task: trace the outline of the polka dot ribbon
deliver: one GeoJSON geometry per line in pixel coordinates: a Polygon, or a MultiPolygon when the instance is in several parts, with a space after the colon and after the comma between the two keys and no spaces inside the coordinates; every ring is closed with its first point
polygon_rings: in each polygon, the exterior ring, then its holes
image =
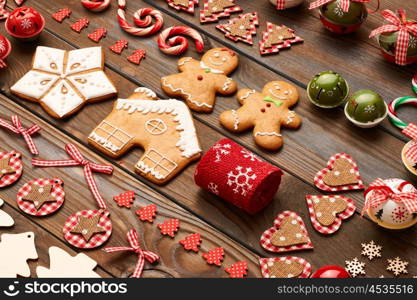
{"type": "Polygon", "coordinates": [[[141,249],[139,243],[139,239],[136,230],[132,229],[127,233],[127,239],[131,247],[108,247],[103,250],[109,253],[124,251],[130,251],[136,253],[138,257],[137,263],[134,271],[131,277],[136,278],[140,278],[144,268],[145,260],[150,263],[154,263],[159,259],[158,255],[152,252],[141,249]]]}
{"type": "Polygon", "coordinates": [[[113,170],[112,166],[94,163],[89,161],[84,158],[79,150],[75,145],[71,144],[66,144],[65,149],[68,154],[72,159],[68,160],[48,160],[32,159],[32,163],[34,166],[45,167],[58,167],[79,166],[83,166],[84,170],[84,175],[91,191],[98,204],[101,209],[108,209],[103,199],[98,190],[98,188],[93,176],[93,172],[96,172],[106,174],[112,174],[113,170]]]}
{"type": "Polygon", "coordinates": [[[0,118],[0,127],[2,127],[6,128],[15,133],[19,135],[22,135],[31,153],[35,155],[39,154],[39,152],[31,136],[36,133],[40,131],[41,129],[37,124],[33,125],[27,129],[23,127],[21,122],[18,116],[14,115],[11,119],[12,119],[12,123],[10,123],[5,120],[0,118]]]}
{"type": "MultiPolygon", "coordinates": [[[[366,202],[362,211],[362,216],[370,207],[374,208],[385,202],[390,199],[398,203],[402,203],[411,214],[417,212],[417,192],[401,193],[396,193],[381,179],[379,178],[372,183],[371,183],[369,187],[365,192],[365,198],[368,193],[373,192],[366,202]]],[[[402,187],[405,185],[410,184],[409,182],[403,182],[402,187]]]]}
{"type": "MultiPolygon", "coordinates": [[[[350,2],[364,3],[367,3],[371,1],[372,0],[339,0],[340,5],[341,9],[345,12],[349,12],[350,2]]],[[[310,5],[309,9],[314,9],[334,1],[335,0],[319,0],[310,4],[310,5]]],[[[379,0],[378,1],[378,8],[379,6],[379,0]]]]}
{"type": "Polygon", "coordinates": [[[396,64],[401,65],[407,65],[407,53],[409,44],[409,40],[410,34],[417,36],[417,22],[407,20],[406,14],[404,9],[397,9],[398,16],[390,10],[383,10],[381,14],[388,24],[386,24],[372,31],[369,37],[370,38],[377,36],[384,33],[398,32],[397,43],[395,54],[395,60],[396,64]]]}

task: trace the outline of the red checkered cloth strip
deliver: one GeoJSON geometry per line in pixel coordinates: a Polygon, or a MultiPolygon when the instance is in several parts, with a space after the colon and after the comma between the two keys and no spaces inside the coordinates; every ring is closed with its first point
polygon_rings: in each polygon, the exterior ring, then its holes
{"type": "Polygon", "coordinates": [[[23,171],[23,165],[21,159],[21,154],[14,150],[10,152],[0,152],[0,160],[6,157],[9,159],[9,166],[13,168],[16,172],[9,174],[5,174],[4,176],[0,176],[0,188],[8,186],[12,184],[18,180],[21,176],[23,171]]]}
{"type": "Polygon", "coordinates": [[[370,196],[366,201],[364,207],[362,211],[362,216],[370,207],[375,208],[389,200],[392,200],[398,203],[402,203],[407,209],[411,214],[417,212],[417,192],[396,193],[380,178],[379,178],[373,182],[365,192],[365,198],[369,192],[374,192],[370,196]]]}
{"type": "Polygon", "coordinates": [[[269,267],[273,266],[274,262],[279,261],[284,261],[289,264],[293,262],[299,263],[303,266],[303,270],[301,274],[296,277],[299,278],[307,278],[311,275],[312,268],[311,264],[306,260],[302,258],[298,257],[290,256],[285,257],[265,258],[260,258],[259,261],[261,269],[261,273],[264,278],[274,278],[274,276],[270,275],[269,271],[269,267]]]}
{"type": "Polygon", "coordinates": [[[130,247],[108,247],[103,250],[109,253],[123,251],[130,251],[135,252],[138,256],[138,260],[134,271],[131,277],[136,278],[140,278],[144,267],[145,261],[146,260],[151,263],[155,262],[159,259],[158,255],[150,251],[144,250],[140,248],[138,236],[136,230],[132,229],[127,233],[127,237],[130,247]]]}
{"type": "Polygon", "coordinates": [[[382,26],[372,31],[369,37],[370,38],[374,37],[383,33],[399,32],[397,39],[397,44],[395,52],[395,60],[396,64],[401,65],[407,65],[407,54],[409,43],[410,33],[417,38],[417,22],[407,20],[406,15],[404,9],[397,9],[398,16],[390,10],[383,10],[381,14],[388,24],[382,26]]]}
{"type": "MultiPolygon", "coordinates": [[[[369,0],[339,0],[341,9],[345,12],[349,12],[350,2],[364,3],[367,3],[371,1],[369,0]]],[[[309,10],[310,9],[312,9],[317,8],[326,4],[335,1],[333,0],[319,0],[310,4],[309,10]]],[[[379,0],[378,2],[378,7],[379,5],[379,0]]]]}
{"type": "Polygon", "coordinates": [[[17,115],[13,115],[15,116],[12,116],[12,124],[3,119],[0,119],[0,126],[6,128],[15,133],[23,136],[28,146],[31,153],[35,155],[39,154],[39,152],[31,136],[36,133],[40,131],[41,129],[37,124],[33,125],[26,129],[26,128],[22,127],[22,123],[17,115]]]}
{"type": "Polygon", "coordinates": [[[68,144],[64,147],[66,151],[72,159],[70,160],[46,160],[32,159],[32,163],[34,166],[45,167],[56,167],[79,166],[83,166],[84,170],[84,174],[89,187],[100,208],[105,210],[107,207],[103,199],[98,190],[98,188],[93,176],[93,172],[96,172],[106,174],[112,174],[113,170],[112,166],[94,163],[89,161],[84,158],[79,150],[74,144],[68,144]]]}
{"type": "Polygon", "coordinates": [[[10,13],[5,9],[6,1],[7,0],[0,0],[0,20],[6,20],[10,13]]]}
{"type": "MultiPolygon", "coordinates": [[[[417,125],[412,123],[410,123],[407,127],[403,129],[402,133],[411,138],[416,142],[417,142],[417,125]]],[[[417,163],[417,143],[415,143],[407,150],[406,155],[406,156],[411,162],[416,163],[417,163]]]]}

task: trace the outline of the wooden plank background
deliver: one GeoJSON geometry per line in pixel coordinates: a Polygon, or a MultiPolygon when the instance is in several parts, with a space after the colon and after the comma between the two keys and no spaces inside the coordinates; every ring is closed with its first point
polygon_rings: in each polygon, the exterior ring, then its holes
{"type": "MultiPolygon", "coordinates": [[[[142,7],[154,7],[164,13],[165,27],[184,24],[195,28],[203,35],[207,48],[222,46],[233,48],[240,55],[240,66],[232,75],[240,87],[261,90],[266,81],[287,80],[296,85],[301,95],[296,111],[303,119],[302,129],[296,131],[284,130],[285,146],[278,152],[266,152],[254,145],[251,133],[232,135],[218,124],[218,116],[222,111],[239,107],[235,97],[218,97],[214,112],[210,114],[192,113],[204,152],[220,138],[228,137],[250,149],[267,161],[283,169],[285,173],[280,189],[271,205],[255,216],[250,216],[197,187],[193,180],[195,163],[164,187],[156,186],[133,172],[133,167],[142,153],[141,149],[135,149],[119,160],[112,160],[87,145],[86,138],[95,126],[110,112],[113,100],[88,105],[68,120],[61,121],[51,118],[36,104],[19,99],[10,94],[9,88],[28,70],[37,44],[69,50],[96,45],[86,35],[102,25],[108,29],[107,37],[98,44],[105,48],[107,73],[118,89],[120,97],[126,97],[138,86],[145,86],[157,92],[161,99],[165,97],[160,87],[160,77],[177,72],[176,57],[164,55],[157,48],[156,37],[136,38],[120,30],[116,17],[117,4],[114,0],[109,10],[96,14],[85,10],[77,0],[34,1],[30,0],[26,3],[44,14],[47,24],[38,43],[24,44],[13,41],[13,51],[8,60],[9,68],[0,71],[1,102],[0,116],[7,118],[13,114],[21,115],[25,123],[36,122],[44,129],[36,140],[43,159],[67,158],[62,146],[68,142],[78,144],[89,159],[114,165],[116,170],[113,176],[97,175],[98,184],[110,207],[114,230],[108,246],[125,244],[125,232],[132,227],[138,229],[144,247],[161,254],[161,263],[153,265],[147,264],[143,277],[227,277],[223,269],[207,265],[200,255],[185,252],[177,242],[190,232],[201,232],[203,239],[202,252],[218,246],[224,247],[226,251],[224,267],[242,259],[249,263],[249,277],[260,277],[257,258],[277,256],[263,250],[258,243],[262,232],[271,225],[276,215],[283,210],[292,210],[302,215],[315,246],[315,250],[292,253],[310,260],[314,268],[329,264],[343,265],[345,260],[360,256],[360,243],[374,240],[384,246],[383,258],[366,264],[367,276],[391,275],[385,271],[387,258],[398,256],[410,261],[409,271],[412,276],[417,274],[416,258],[417,232],[415,227],[401,232],[384,231],[359,214],[364,202],[362,192],[346,193],[358,204],[358,211],[354,217],[343,225],[340,231],[331,237],[323,237],[311,228],[304,196],[319,193],[312,183],[315,172],[324,167],[330,155],[343,150],[357,159],[362,176],[367,184],[379,177],[387,178],[396,177],[416,182],[400,163],[400,153],[406,139],[387,121],[377,128],[365,130],[354,127],[345,119],[342,109],[323,110],[310,105],[304,89],[314,73],[329,69],[339,72],[347,79],[353,91],[366,88],[379,92],[387,102],[399,96],[412,94],[410,82],[415,66],[401,68],[383,61],[375,42],[367,38],[371,30],[383,22],[379,14],[371,15],[358,33],[341,37],[332,34],[323,29],[315,11],[309,11],[307,3],[298,8],[278,13],[266,0],[261,1],[237,0],[246,12],[257,11],[260,16],[260,26],[255,42],[255,46],[267,21],[289,26],[305,39],[304,43],[270,57],[261,57],[257,48],[225,39],[213,24],[200,26],[197,12],[195,17],[169,9],[164,0],[128,1],[127,15],[130,22],[133,12],[142,7]],[[162,237],[155,225],[141,223],[134,214],[135,209],[149,203],[156,203],[161,210],[154,224],[175,216],[181,220],[181,230],[174,239],[162,237]],[[137,195],[134,207],[130,210],[118,208],[110,198],[126,189],[136,190],[137,195]],[[147,57],[139,67],[127,62],[126,57],[137,48],[147,49],[147,57]],[[70,7],[74,13],[60,25],[49,16],[62,7],[70,7]],[[107,48],[120,38],[129,40],[129,49],[117,56],[107,48]],[[80,17],[88,17],[91,25],[80,34],[75,33],[68,27],[80,17]]],[[[2,191],[1,195],[7,202],[6,211],[12,212],[18,225],[11,229],[1,229],[0,232],[21,232],[29,229],[36,233],[40,260],[31,264],[48,265],[47,247],[57,245],[75,253],[62,237],[62,224],[70,214],[81,209],[96,207],[84,180],[81,168],[63,168],[34,169],[30,166],[29,155],[22,140],[2,130],[0,134],[1,150],[15,149],[24,153],[25,173],[19,183],[2,191]],[[18,189],[23,183],[40,176],[58,176],[64,179],[67,196],[65,205],[58,213],[46,218],[33,218],[22,214],[16,205],[15,196],[18,189]]],[[[135,257],[129,254],[107,254],[99,249],[86,252],[99,263],[99,272],[104,276],[126,277],[133,271],[135,257]]],[[[382,7],[394,9],[400,6],[406,8],[410,17],[417,17],[417,6],[413,0],[382,1],[382,7]]],[[[404,120],[417,122],[414,108],[404,108],[399,112],[404,120]]],[[[185,55],[200,58],[191,44],[185,55]]],[[[8,1],[9,9],[15,8],[13,1],[8,1]]]]}

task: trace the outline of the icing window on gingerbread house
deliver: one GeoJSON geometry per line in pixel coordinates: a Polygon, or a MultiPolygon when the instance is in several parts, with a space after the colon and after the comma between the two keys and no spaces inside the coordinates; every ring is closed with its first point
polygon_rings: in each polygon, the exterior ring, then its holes
{"type": "Polygon", "coordinates": [[[142,158],[137,167],[146,173],[150,173],[159,179],[164,179],[175,170],[178,166],[177,164],[154,149],[150,149],[142,158]]]}
{"type": "Polygon", "coordinates": [[[118,128],[106,121],[102,121],[100,125],[96,129],[90,136],[90,138],[99,143],[113,153],[115,153],[121,149],[131,141],[132,137],[121,129],[118,128]]]}
{"type": "Polygon", "coordinates": [[[145,124],[145,130],[153,135],[158,135],[162,134],[167,131],[167,126],[164,121],[163,121],[160,119],[149,119],[145,124]]]}

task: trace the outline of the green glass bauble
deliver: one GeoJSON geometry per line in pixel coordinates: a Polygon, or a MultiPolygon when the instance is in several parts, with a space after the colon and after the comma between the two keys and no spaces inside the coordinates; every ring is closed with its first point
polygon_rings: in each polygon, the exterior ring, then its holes
{"type": "Polygon", "coordinates": [[[326,71],[318,74],[311,80],[309,84],[307,89],[308,93],[308,97],[312,103],[320,107],[329,108],[337,107],[345,102],[347,98],[349,92],[349,88],[347,83],[341,75],[331,71],[326,71]]]}
{"type": "Polygon", "coordinates": [[[387,109],[385,104],[381,96],[377,93],[370,90],[360,90],[352,95],[352,96],[349,100],[346,111],[351,118],[359,122],[364,123],[372,122],[384,116],[387,109]]]}
{"type": "Polygon", "coordinates": [[[332,22],[336,24],[343,25],[354,25],[362,22],[366,19],[367,15],[367,11],[365,3],[353,2],[351,0],[348,12],[344,12],[341,7],[341,2],[336,0],[330,3],[324,5],[319,8],[323,16],[332,22]]]}
{"type": "MultiPolygon", "coordinates": [[[[397,44],[398,32],[394,32],[392,33],[385,33],[381,34],[378,38],[379,44],[386,52],[392,55],[395,55],[395,52],[397,44]]],[[[409,43],[408,47],[407,56],[417,56],[417,39],[414,35],[410,34],[409,39],[409,43]]]]}

